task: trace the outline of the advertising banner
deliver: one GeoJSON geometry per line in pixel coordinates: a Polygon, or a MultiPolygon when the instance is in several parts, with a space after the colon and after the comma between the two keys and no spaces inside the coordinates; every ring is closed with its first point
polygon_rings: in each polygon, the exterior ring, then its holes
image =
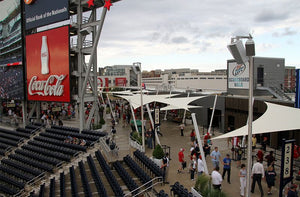
{"type": "Polygon", "coordinates": [[[24,5],[25,9],[25,22],[26,30],[42,26],[61,21],[68,19],[69,19],[69,0],[50,0],[52,1],[46,0],[23,0],[24,5]]]}
{"type": "Polygon", "coordinates": [[[58,28],[26,36],[26,48],[27,82],[27,90],[28,100],[43,101],[70,102],[70,92],[69,59],[69,26],[65,26],[58,28]]]}
{"type": "Polygon", "coordinates": [[[300,108],[300,69],[296,69],[296,87],[295,102],[295,106],[296,108],[300,108]]]}
{"type": "Polygon", "coordinates": [[[249,87],[249,64],[247,61],[246,65],[240,64],[235,63],[237,62],[229,62],[228,65],[228,88],[239,89],[248,89],[249,87]]]}
{"type": "Polygon", "coordinates": [[[99,77],[98,75],[97,80],[98,88],[108,87],[109,85],[109,79],[105,77],[99,77]]]}
{"type": "Polygon", "coordinates": [[[122,87],[126,86],[126,78],[125,77],[123,78],[115,78],[115,85],[117,86],[121,86],[122,87]]]}

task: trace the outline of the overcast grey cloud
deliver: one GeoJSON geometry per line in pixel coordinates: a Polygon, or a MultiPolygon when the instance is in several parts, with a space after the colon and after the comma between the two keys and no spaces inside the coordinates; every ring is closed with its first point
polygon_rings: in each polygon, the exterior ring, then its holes
{"type": "Polygon", "coordinates": [[[107,14],[101,37],[99,44],[99,66],[104,66],[118,64],[131,64],[132,62],[139,61],[149,69],[161,68],[162,64],[166,67],[172,68],[186,66],[186,62],[190,63],[191,68],[208,69],[225,68],[227,59],[231,58],[226,46],[230,41],[230,37],[238,35],[247,35],[251,33],[256,43],[256,51],[259,56],[272,56],[272,54],[281,54],[277,50],[284,48],[288,41],[280,39],[286,36],[290,37],[288,48],[283,52],[281,57],[286,58],[286,62],[297,64],[296,56],[292,53],[286,54],[288,50],[295,50],[300,41],[296,41],[296,36],[299,36],[300,22],[298,14],[300,7],[300,1],[296,0],[280,0],[258,1],[233,0],[229,1],[219,0],[191,0],[187,1],[177,0],[124,0],[115,3],[107,14]],[[173,58],[174,57],[181,57],[181,59],[173,58]]]}

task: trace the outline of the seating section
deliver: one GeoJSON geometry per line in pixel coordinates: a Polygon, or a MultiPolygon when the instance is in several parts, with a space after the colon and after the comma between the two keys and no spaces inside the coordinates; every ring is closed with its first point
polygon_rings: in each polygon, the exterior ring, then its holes
{"type": "Polygon", "coordinates": [[[128,155],[123,158],[124,161],[135,174],[140,180],[143,184],[147,183],[151,181],[151,179],[147,173],[132,159],[132,158],[128,155]]]}
{"type": "Polygon", "coordinates": [[[128,188],[132,193],[133,189],[134,191],[133,194],[137,194],[139,191],[140,190],[136,190],[135,189],[139,188],[138,187],[138,186],[129,174],[123,167],[119,161],[117,161],[113,163],[114,170],[115,168],[116,170],[128,188]]]}
{"type": "Polygon", "coordinates": [[[152,160],[145,155],[145,154],[138,150],[137,149],[134,153],[134,156],[141,162],[153,173],[154,173],[155,176],[159,177],[163,177],[163,173],[162,169],[153,162],[153,160],[152,160]]]}
{"type": "Polygon", "coordinates": [[[72,132],[79,133],[80,129],[79,131],[79,128],[69,127],[65,126],[53,125],[50,127],[52,128],[60,130],[63,130],[72,132]]]}
{"type": "Polygon", "coordinates": [[[122,189],[117,181],[115,177],[111,171],[109,166],[106,162],[104,158],[100,152],[101,151],[97,151],[96,153],[96,157],[107,179],[110,185],[116,196],[123,196],[124,194],[122,189]]]}
{"type": "Polygon", "coordinates": [[[168,197],[169,195],[165,193],[165,191],[164,190],[160,190],[160,192],[155,196],[160,197],[168,197]]]}
{"type": "Polygon", "coordinates": [[[89,165],[91,172],[91,174],[95,183],[99,196],[103,197],[107,197],[108,196],[105,188],[99,174],[97,168],[96,170],[96,166],[91,156],[89,155],[87,159],[87,161],[89,165]]]}
{"type": "MultiPolygon", "coordinates": [[[[37,133],[41,125],[29,125],[24,128],[19,128],[14,131],[0,131],[0,154],[7,156],[1,160],[0,167],[0,196],[3,194],[8,196],[21,195],[27,185],[57,170],[56,168],[66,162],[70,162],[72,158],[82,152],[87,152],[87,149],[102,137],[107,135],[107,133],[100,131],[85,130],[80,133],[78,128],[56,126],[37,133]],[[73,139],[79,139],[86,142],[86,144],[73,143],[73,139]],[[10,149],[15,150],[9,153],[3,152],[10,149]],[[26,142],[21,145],[22,142],[26,142]],[[32,135],[39,134],[36,136],[32,135]]],[[[99,196],[107,197],[110,196],[124,196],[127,192],[134,196],[140,192],[139,185],[150,189],[152,185],[152,178],[156,177],[160,177],[164,174],[159,167],[143,153],[139,151],[134,152],[134,159],[128,155],[122,159],[124,162],[117,161],[109,165],[99,150],[95,152],[95,157],[88,155],[86,163],[83,161],[78,162],[78,169],[73,166],[69,167],[69,172],[61,172],[58,177],[50,179],[50,184],[42,184],[39,191],[31,192],[29,196],[54,196],[58,195],[63,196],[88,196],[86,197],[99,196]]],[[[172,192],[180,196],[189,196],[188,191],[177,183],[172,186],[172,192]]],[[[162,197],[169,196],[164,191],[160,191],[157,195],[162,197]]]]}
{"type": "Polygon", "coordinates": [[[177,195],[177,196],[186,197],[193,197],[193,194],[190,192],[188,192],[188,189],[184,188],[185,187],[178,182],[175,182],[175,184],[170,186],[171,188],[171,194],[172,192],[174,196],[177,195]]]}
{"type": "MultiPolygon", "coordinates": [[[[63,127],[59,127],[59,126],[40,132],[38,136],[31,138],[41,128],[42,124],[34,124],[32,125],[28,125],[24,128],[18,128],[14,131],[0,129],[0,155],[7,155],[7,159],[2,159],[0,166],[0,193],[12,195],[22,192],[26,184],[29,184],[33,182],[37,179],[44,176],[46,171],[52,173],[55,168],[60,166],[65,162],[70,162],[72,157],[76,156],[81,152],[86,152],[88,147],[98,140],[101,137],[107,135],[103,132],[97,132],[79,133],[79,128],[63,127]],[[65,141],[69,135],[75,138],[81,139],[81,142],[87,142],[82,144],[68,143],[65,141]],[[21,143],[26,139],[31,139],[25,143],[21,146],[21,143]],[[8,152],[14,148],[15,149],[14,153],[9,154],[8,152]]],[[[76,194],[76,183],[72,183],[74,192],[76,194]]],[[[55,190],[55,184],[50,186],[52,187],[50,191],[55,190]]],[[[81,177],[84,177],[85,170],[83,170],[81,177]]],[[[51,192],[51,196],[55,196],[51,192]]]]}
{"type": "Polygon", "coordinates": [[[69,169],[70,174],[71,186],[71,191],[72,197],[79,197],[78,192],[76,179],[75,175],[75,171],[73,166],[72,165],[69,169]]]}
{"type": "Polygon", "coordinates": [[[60,175],[60,195],[61,197],[65,197],[66,196],[65,187],[65,177],[64,172],[61,172],[60,175]]]}
{"type": "Polygon", "coordinates": [[[51,179],[50,182],[49,197],[55,197],[55,177],[51,179]]]}

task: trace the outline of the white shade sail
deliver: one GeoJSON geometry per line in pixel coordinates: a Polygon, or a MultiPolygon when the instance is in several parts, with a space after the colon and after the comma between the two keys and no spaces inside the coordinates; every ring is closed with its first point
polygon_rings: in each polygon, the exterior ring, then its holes
{"type": "MultiPolygon", "coordinates": [[[[252,123],[252,134],[258,134],[276,132],[283,131],[300,129],[300,123],[299,119],[300,115],[300,109],[296,108],[279,105],[271,103],[265,102],[267,106],[267,109],[265,113],[260,117],[252,123]]],[[[213,138],[214,139],[219,139],[237,136],[241,136],[248,135],[248,125],[246,125],[242,127],[233,131],[217,137],[213,138]]]]}
{"type": "MultiPolygon", "coordinates": [[[[202,98],[206,96],[191,97],[175,98],[170,98],[170,96],[174,96],[178,94],[174,94],[172,95],[168,94],[166,95],[143,95],[143,103],[144,105],[152,102],[157,102],[164,103],[168,105],[165,109],[161,108],[163,109],[161,110],[181,109],[185,109],[188,110],[188,108],[201,107],[199,106],[195,106],[187,105],[190,103],[196,100],[202,98]]],[[[120,97],[125,99],[131,103],[134,108],[135,109],[141,106],[141,98],[140,94],[135,94],[130,96],[121,95],[117,95],[120,97]]]]}

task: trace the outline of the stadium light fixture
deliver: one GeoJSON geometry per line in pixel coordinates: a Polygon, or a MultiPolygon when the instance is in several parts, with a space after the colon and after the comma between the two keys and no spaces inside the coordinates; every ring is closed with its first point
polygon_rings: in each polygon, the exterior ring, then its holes
{"type": "Polygon", "coordinates": [[[252,152],[252,133],[253,111],[253,56],[255,56],[255,44],[252,38],[251,34],[248,35],[250,36],[238,36],[231,38],[231,43],[227,46],[234,59],[236,60],[237,64],[243,64],[247,67],[246,63],[249,62],[249,89],[248,120],[248,142],[247,153],[248,157],[247,168],[246,197],[250,197],[251,196],[250,189],[251,178],[252,156],[251,158],[252,152]],[[245,48],[244,49],[243,42],[239,39],[248,39],[245,44],[245,48]]]}

